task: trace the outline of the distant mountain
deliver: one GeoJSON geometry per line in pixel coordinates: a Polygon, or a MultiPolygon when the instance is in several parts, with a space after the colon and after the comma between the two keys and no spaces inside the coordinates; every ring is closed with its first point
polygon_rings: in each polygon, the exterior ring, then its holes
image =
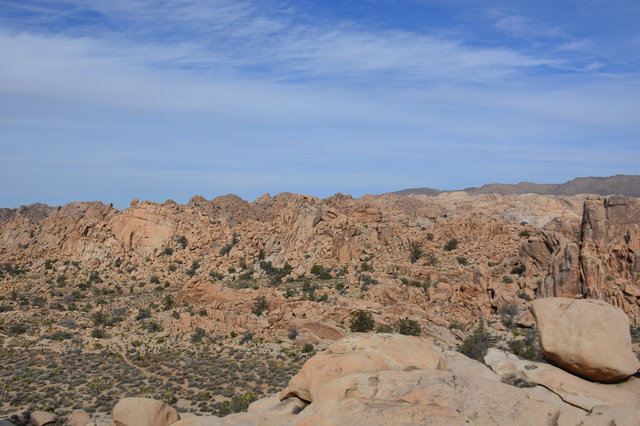
{"type": "MultiPolygon", "coordinates": [[[[584,193],[602,195],[610,195],[617,194],[632,197],[640,197],[640,175],[618,175],[609,177],[582,177],[560,184],[539,184],[528,182],[523,182],[516,184],[487,184],[480,187],[472,187],[461,190],[471,194],[486,194],[493,193],[505,195],[510,194],[520,194],[533,193],[547,195],[572,195],[584,193]]],[[[451,191],[442,191],[430,188],[414,188],[391,192],[398,195],[425,195],[436,196],[443,192],[453,192],[451,191]]]]}

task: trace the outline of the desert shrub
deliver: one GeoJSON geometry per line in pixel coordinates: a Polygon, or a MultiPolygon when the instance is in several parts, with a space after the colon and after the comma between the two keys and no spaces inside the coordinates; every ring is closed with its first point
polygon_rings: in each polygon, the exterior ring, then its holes
{"type": "Polygon", "coordinates": [[[228,243],[220,249],[219,254],[219,255],[224,256],[228,254],[235,245],[237,242],[237,236],[233,235],[231,242],[228,243]]]}
{"type": "Polygon", "coordinates": [[[447,251],[451,251],[455,250],[458,246],[459,241],[455,238],[451,238],[446,244],[443,248],[443,250],[447,251]]]}
{"type": "Polygon", "coordinates": [[[393,327],[392,327],[389,325],[378,325],[376,328],[376,333],[393,333],[393,327]]]}
{"type": "Polygon", "coordinates": [[[468,261],[466,257],[458,256],[456,259],[459,264],[462,265],[467,265],[468,263],[468,261]]]}
{"type": "Polygon", "coordinates": [[[149,280],[150,283],[153,284],[158,284],[160,283],[160,279],[155,275],[152,275],[149,280]]]}
{"type": "Polygon", "coordinates": [[[518,306],[511,304],[502,307],[498,312],[499,315],[501,315],[501,320],[504,326],[508,328],[512,328],[516,326],[516,319],[518,315],[519,311],[518,306]]]}
{"type": "Polygon", "coordinates": [[[170,247],[165,247],[163,250],[163,254],[169,256],[173,254],[174,253],[174,249],[170,247]]]}
{"type": "Polygon", "coordinates": [[[512,352],[519,357],[531,360],[542,360],[543,358],[539,344],[537,331],[534,329],[529,329],[525,331],[523,338],[518,338],[510,340],[508,344],[512,352]]]}
{"type": "Polygon", "coordinates": [[[56,331],[50,335],[46,336],[48,339],[56,341],[61,341],[71,339],[74,337],[74,334],[70,332],[59,330],[57,331],[56,331]]]}
{"type": "Polygon", "coordinates": [[[110,322],[110,318],[108,314],[106,312],[102,311],[98,311],[94,313],[93,312],[92,319],[94,326],[105,325],[111,325],[110,322]]]}
{"type": "Polygon", "coordinates": [[[201,343],[206,334],[204,329],[197,327],[194,331],[191,336],[191,342],[194,343],[201,343]]]}
{"type": "Polygon", "coordinates": [[[408,319],[400,319],[397,324],[397,329],[399,333],[404,335],[419,336],[421,332],[421,327],[417,321],[408,319]]]}
{"type": "Polygon", "coordinates": [[[425,280],[424,282],[413,280],[409,280],[405,277],[401,278],[401,282],[405,285],[412,287],[415,287],[423,289],[425,291],[430,287],[434,285],[435,284],[433,281],[429,280],[425,280]]]}
{"type": "Polygon", "coordinates": [[[103,281],[103,279],[102,279],[97,271],[92,271],[90,274],[89,278],[89,282],[92,283],[102,283],[103,281]]]}
{"type": "Polygon", "coordinates": [[[256,315],[257,316],[261,316],[265,310],[268,310],[268,305],[265,297],[263,296],[259,296],[255,299],[254,303],[254,307],[252,311],[252,313],[256,315]]]}
{"type": "Polygon", "coordinates": [[[224,277],[224,275],[215,271],[211,271],[209,274],[210,277],[216,280],[222,280],[224,277]]]}
{"type": "Polygon", "coordinates": [[[248,343],[252,341],[255,333],[247,332],[246,331],[240,340],[240,344],[243,344],[248,343]]]}
{"type": "Polygon", "coordinates": [[[521,276],[523,275],[525,271],[525,267],[523,265],[519,264],[517,265],[516,265],[512,268],[510,273],[513,274],[515,274],[521,276]]]}
{"type": "Polygon", "coordinates": [[[530,232],[528,230],[524,230],[519,233],[519,236],[523,237],[528,238],[531,236],[530,232]]]}
{"type": "Polygon", "coordinates": [[[177,266],[174,264],[172,263],[168,265],[167,269],[169,272],[173,272],[177,270],[177,266]]]}
{"type": "Polygon", "coordinates": [[[175,305],[175,303],[173,299],[173,295],[168,294],[164,296],[162,304],[162,309],[166,311],[172,309],[175,305]]]}
{"type": "Polygon", "coordinates": [[[5,312],[13,311],[14,309],[15,308],[11,305],[0,305],[0,313],[5,312]]]}
{"type": "Polygon", "coordinates": [[[520,299],[527,301],[531,301],[533,299],[523,290],[522,290],[518,292],[517,295],[520,299]]]}
{"type": "Polygon", "coordinates": [[[468,336],[458,348],[459,351],[465,355],[480,362],[484,362],[484,357],[489,349],[494,343],[494,338],[487,331],[482,328],[477,328],[473,333],[468,336]]]}
{"type": "MultiPolygon", "coordinates": [[[[207,312],[206,308],[201,308],[198,313],[199,316],[203,317],[207,316],[207,312]]],[[[174,312],[176,312],[175,310],[174,312]]],[[[179,318],[179,315],[178,316],[179,318]]]]}
{"type": "Polygon", "coordinates": [[[426,235],[426,239],[429,241],[433,241],[434,237],[434,234],[432,233],[427,233],[426,235]]]}
{"type": "Polygon", "coordinates": [[[154,322],[150,322],[147,326],[147,331],[151,333],[161,332],[164,329],[158,323],[154,322]]]}
{"type": "Polygon", "coordinates": [[[246,392],[245,394],[233,396],[230,400],[222,402],[220,406],[216,412],[216,416],[223,417],[233,413],[243,412],[247,410],[248,406],[257,399],[257,395],[252,392],[246,392]]]}
{"type": "Polygon", "coordinates": [[[614,281],[615,278],[611,275],[606,275],[605,278],[605,280],[609,282],[614,281]]]}
{"type": "Polygon", "coordinates": [[[302,291],[304,295],[304,296],[307,300],[314,301],[315,299],[315,293],[318,288],[319,288],[318,285],[314,284],[309,281],[305,281],[303,284],[302,291]]]}
{"type": "Polygon", "coordinates": [[[288,338],[291,340],[295,340],[299,333],[298,333],[297,329],[290,329],[288,332],[288,338]]]}
{"type": "Polygon", "coordinates": [[[191,277],[193,277],[196,273],[200,266],[199,262],[197,261],[193,261],[189,269],[186,270],[185,273],[186,274],[191,277]]]}
{"type": "Polygon", "coordinates": [[[8,326],[7,333],[10,335],[18,335],[26,333],[28,331],[28,327],[26,324],[19,322],[14,322],[16,323],[12,323],[8,326]]]}
{"type": "Polygon", "coordinates": [[[368,263],[366,262],[362,262],[360,268],[362,272],[373,272],[374,270],[372,266],[368,263]]]}
{"type": "Polygon", "coordinates": [[[502,282],[506,284],[510,284],[513,283],[513,279],[510,277],[506,275],[502,277],[502,282]]]}
{"type": "Polygon", "coordinates": [[[104,329],[103,328],[99,328],[95,327],[97,328],[92,329],[91,333],[91,337],[101,339],[107,337],[107,335],[104,329]]]}
{"type": "Polygon", "coordinates": [[[538,384],[529,380],[525,376],[514,373],[508,373],[501,377],[502,382],[507,384],[521,388],[527,388],[534,387],[538,384]]]}
{"type": "Polygon", "coordinates": [[[422,257],[424,253],[423,251],[422,244],[418,241],[413,241],[412,243],[411,241],[410,252],[410,259],[411,263],[415,263],[422,257]]]}
{"type": "Polygon", "coordinates": [[[272,262],[262,260],[259,264],[260,268],[265,272],[268,277],[270,277],[272,283],[277,283],[282,282],[283,279],[292,272],[293,269],[289,263],[285,263],[282,268],[273,267],[272,262]]]}
{"type": "Polygon", "coordinates": [[[424,257],[426,261],[425,261],[423,265],[426,266],[435,266],[438,264],[438,260],[436,255],[433,253],[427,253],[424,257]]]}
{"type": "Polygon", "coordinates": [[[333,278],[332,277],[329,272],[323,266],[318,264],[315,264],[311,267],[310,272],[314,275],[319,279],[324,280],[326,280],[333,278]]]}
{"type": "Polygon", "coordinates": [[[307,343],[303,346],[302,351],[304,353],[308,353],[313,352],[314,348],[314,345],[310,343],[307,343]]]}
{"type": "Polygon", "coordinates": [[[187,238],[183,235],[178,237],[175,240],[176,244],[182,249],[184,249],[187,247],[188,243],[188,242],[187,238]]]}
{"type": "Polygon", "coordinates": [[[360,281],[365,285],[369,286],[370,285],[375,285],[379,284],[379,281],[366,274],[361,274],[359,277],[360,281]]]}
{"type": "Polygon", "coordinates": [[[374,330],[374,321],[370,312],[362,310],[358,310],[353,313],[350,318],[350,328],[352,332],[368,332],[374,330]]]}
{"type": "MultiPolygon", "coordinates": [[[[171,314],[172,318],[177,319],[181,318],[180,317],[180,315],[178,311],[174,310],[171,314]]],[[[206,315],[206,310],[205,313],[206,315]]]]}
{"type": "Polygon", "coordinates": [[[142,308],[138,310],[138,313],[136,317],[136,320],[142,320],[151,316],[151,313],[149,309],[142,308]]]}

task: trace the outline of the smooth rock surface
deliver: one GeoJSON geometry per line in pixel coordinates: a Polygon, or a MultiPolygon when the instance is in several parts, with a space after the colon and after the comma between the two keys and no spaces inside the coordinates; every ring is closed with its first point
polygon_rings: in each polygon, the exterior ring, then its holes
{"type": "Polygon", "coordinates": [[[113,407],[113,419],[117,426],[166,426],[179,420],[178,412],[173,408],[166,404],[160,401],[148,398],[133,397],[129,397],[121,400],[113,407]]]}
{"type": "Polygon", "coordinates": [[[545,358],[556,365],[573,373],[592,380],[607,382],[624,379],[636,373],[640,367],[640,362],[632,350],[628,316],[621,310],[600,300],[580,300],[564,298],[547,298],[534,301],[532,305],[532,311],[536,321],[540,339],[540,344],[545,358]]]}
{"type": "Polygon", "coordinates": [[[43,411],[35,411],[30,414],[30,421],[33,426],[40,426],[48,424],[56,421],[57,417],[54,413],[43,411]]]}

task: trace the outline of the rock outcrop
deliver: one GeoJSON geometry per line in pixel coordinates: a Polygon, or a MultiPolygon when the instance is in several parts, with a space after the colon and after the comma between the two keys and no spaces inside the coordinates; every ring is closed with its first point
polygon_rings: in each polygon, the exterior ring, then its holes
{"type": "Polygon", "coordinates": [[[247,413],[233,414],[223,418],[208,416],[191,417],[175,422],[175,426],[252,425],[408,425],[423,424],[452,425],[603,425],[635,425],[640,417],[640,379],[634,378],[619,384],[601,384],[586,381],[548,364],[523,360],[492,348],[486,359],[491,369],[454,351],[440,351],[425,339],[406,336],[356,334],[337,342],[327,351],[311,358],[280,396],[271,396],[253,403],[247,413]],[[516,374],[524,381],[513,381],[516,374]]]}
{"type": "Polygon", "coordinates": [[[534,301],[532,307],[544,356],[553,363],[575,374],[597,381],[609,382],[624,379],[636,373],[640,367],[640,362],[632,350],[628,318],[622,310],[599,300],[579,300],[563,298],[547,298],[534,301]]]}
{"type": "Polygon", "coordinates": [[[113,420],[117,426],[166,426],[174,423],[179,420],[178,412],[175,409],[160,401],[147,398],[133,397],[129,397],[121,400],[117,403],[113,409],[113,420]]]}

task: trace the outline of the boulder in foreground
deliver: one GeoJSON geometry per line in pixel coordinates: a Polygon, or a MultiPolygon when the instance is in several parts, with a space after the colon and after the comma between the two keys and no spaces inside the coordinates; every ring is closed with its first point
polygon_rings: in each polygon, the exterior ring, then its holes
{"type": "Polygon", "coordinates": [[[117,426],[166,426],[178,421],[179,417],[176,410],[163,402],[147,398],[133,397],[129,397],[121,400],[113,407],[113,419],[117,426]]]}
{"type": "Polygon", "coordinates": [[[546,298],[533,301],[532,309],[537,325],[542,350],[546,359],[562,368],[580,376],[596,381],[609,382],[625,379],[636,373],[640,367],[640,362],[632,350],[628,316],[623,311],[600,300],[585,300],[562,298],[546,298]]]}

